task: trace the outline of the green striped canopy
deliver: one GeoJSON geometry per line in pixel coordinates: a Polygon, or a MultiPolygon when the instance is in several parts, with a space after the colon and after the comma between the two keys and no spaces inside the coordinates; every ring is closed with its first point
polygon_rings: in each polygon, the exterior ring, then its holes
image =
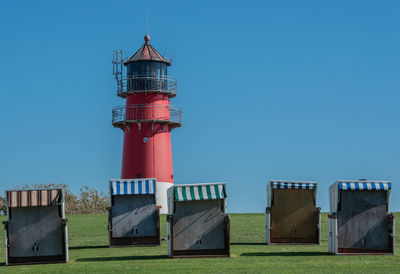
{"type": "Polygon", "coordinates": [[[182,201],[203,200],[222,199],[226,198],[226,192],[224,183],[218,183],[214,184],[207,184],[185,185],[180,186],[175,184],[174,189],[175,201],[182,201]]]}

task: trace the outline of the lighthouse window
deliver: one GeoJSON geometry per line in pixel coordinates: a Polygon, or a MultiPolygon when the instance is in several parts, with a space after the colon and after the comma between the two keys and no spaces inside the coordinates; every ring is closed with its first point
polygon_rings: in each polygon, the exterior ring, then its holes
{"type": "Polygon", "coordinates": [[[144,75],[146,75],[146,68],[147,68],[145,64],[143,63],[140,64],[140,69],[139,74],[143,76],[144,75]]]}
{"type": "Polygon", "coordinates": [[[137,63],[129,64],[128,69],[128,75],[149,76],[163,76],[167,75],[167,71],[166,64],[158,62],[139,62],[137,63]]]}

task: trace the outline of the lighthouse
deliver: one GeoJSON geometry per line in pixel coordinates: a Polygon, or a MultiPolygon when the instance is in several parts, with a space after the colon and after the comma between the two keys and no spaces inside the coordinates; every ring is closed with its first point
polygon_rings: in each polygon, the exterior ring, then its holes
{"type": "Polygon", "coordinates": [[[148,33],[144,38],[144,45],[134,54],[129,58],[122,58],[122,51],[118,50],[113,52],[113,74],[117,82],[117,95],[125,99],[125,105],[114,107],[112,111],[112,125],[120,129],[124,132],[122,162],[121,179],[156,178],[156,191],[157,206],[161,206],[160,213],[167,213],[167,191],[174,183],[170,131],[182,125],[182,112],[180,108],[174,107],[169,102],[177,95],[177,81],[168,76],[168,68],[172,62],[166,59],[153,48],[150,43],[150,37],[148,33]]]}

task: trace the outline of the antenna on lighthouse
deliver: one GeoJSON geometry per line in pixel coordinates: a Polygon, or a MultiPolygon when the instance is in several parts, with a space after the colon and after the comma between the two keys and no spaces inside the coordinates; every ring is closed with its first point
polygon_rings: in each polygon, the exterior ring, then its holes
{"type": "Polygon", "coordinates": [[[146,7],[146,35],[148,35],[148,10],[146,7]]]}

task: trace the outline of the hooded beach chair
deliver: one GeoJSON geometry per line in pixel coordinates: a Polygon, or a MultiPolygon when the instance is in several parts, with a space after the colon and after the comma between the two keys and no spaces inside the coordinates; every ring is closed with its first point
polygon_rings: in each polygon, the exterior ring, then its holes
{"type": "Polygon", "coordinates": [[[266,231],[265,240],[267,244],[320,244],[320,208],[316,207],[317,189],[317,183],[313,182],[287,181],[273,181],[268,182],[267,191],[266,226],[266,231]]]}
{"type": "Polygon", "coordinates": [[[394,254],[395,250],[395,244],[394,215],[389,213],[389,199],[391,187],[391,182],[381,181],[353,180],[338,181],[331,185],[329,189],[330,207],[330,213],[328,216],[328,248],[330,253],[338,255],[345,254],[394,254]]]}
{"type": "Polygon", "coordinates": [[[180,257],[230,257],[230,243],[229,216],[225,213],[226,187],[226,183],[212,183],[208,184],[175,185],[168,190],[168,207],[167,226],[168,256],[173,258],[180,257]]]}
{"type": "Polygon", "coordinates": [[[6,234],[5,240],[6,250],[6,265],[28,264],[41,263],[59,263],[68,261],[68,241],[66,220],[64,214],[64,199],[62,189],[35,189],[31,190],[18,190],[6,191],[7,207],[7,212],[8,220],[4,222],[6,234]]]}
{"type": "Polygon", "coordinates": [[[156,179],[152,178],[143,178],[139,179],[124,179],[110,180],[111,207],[109,209],[109,222],[108,226],[109,234],[109,243],[110,247],[123,246],[152,246],[160,244],[160,234],[159,209],[156,205],[156,179]]]}

